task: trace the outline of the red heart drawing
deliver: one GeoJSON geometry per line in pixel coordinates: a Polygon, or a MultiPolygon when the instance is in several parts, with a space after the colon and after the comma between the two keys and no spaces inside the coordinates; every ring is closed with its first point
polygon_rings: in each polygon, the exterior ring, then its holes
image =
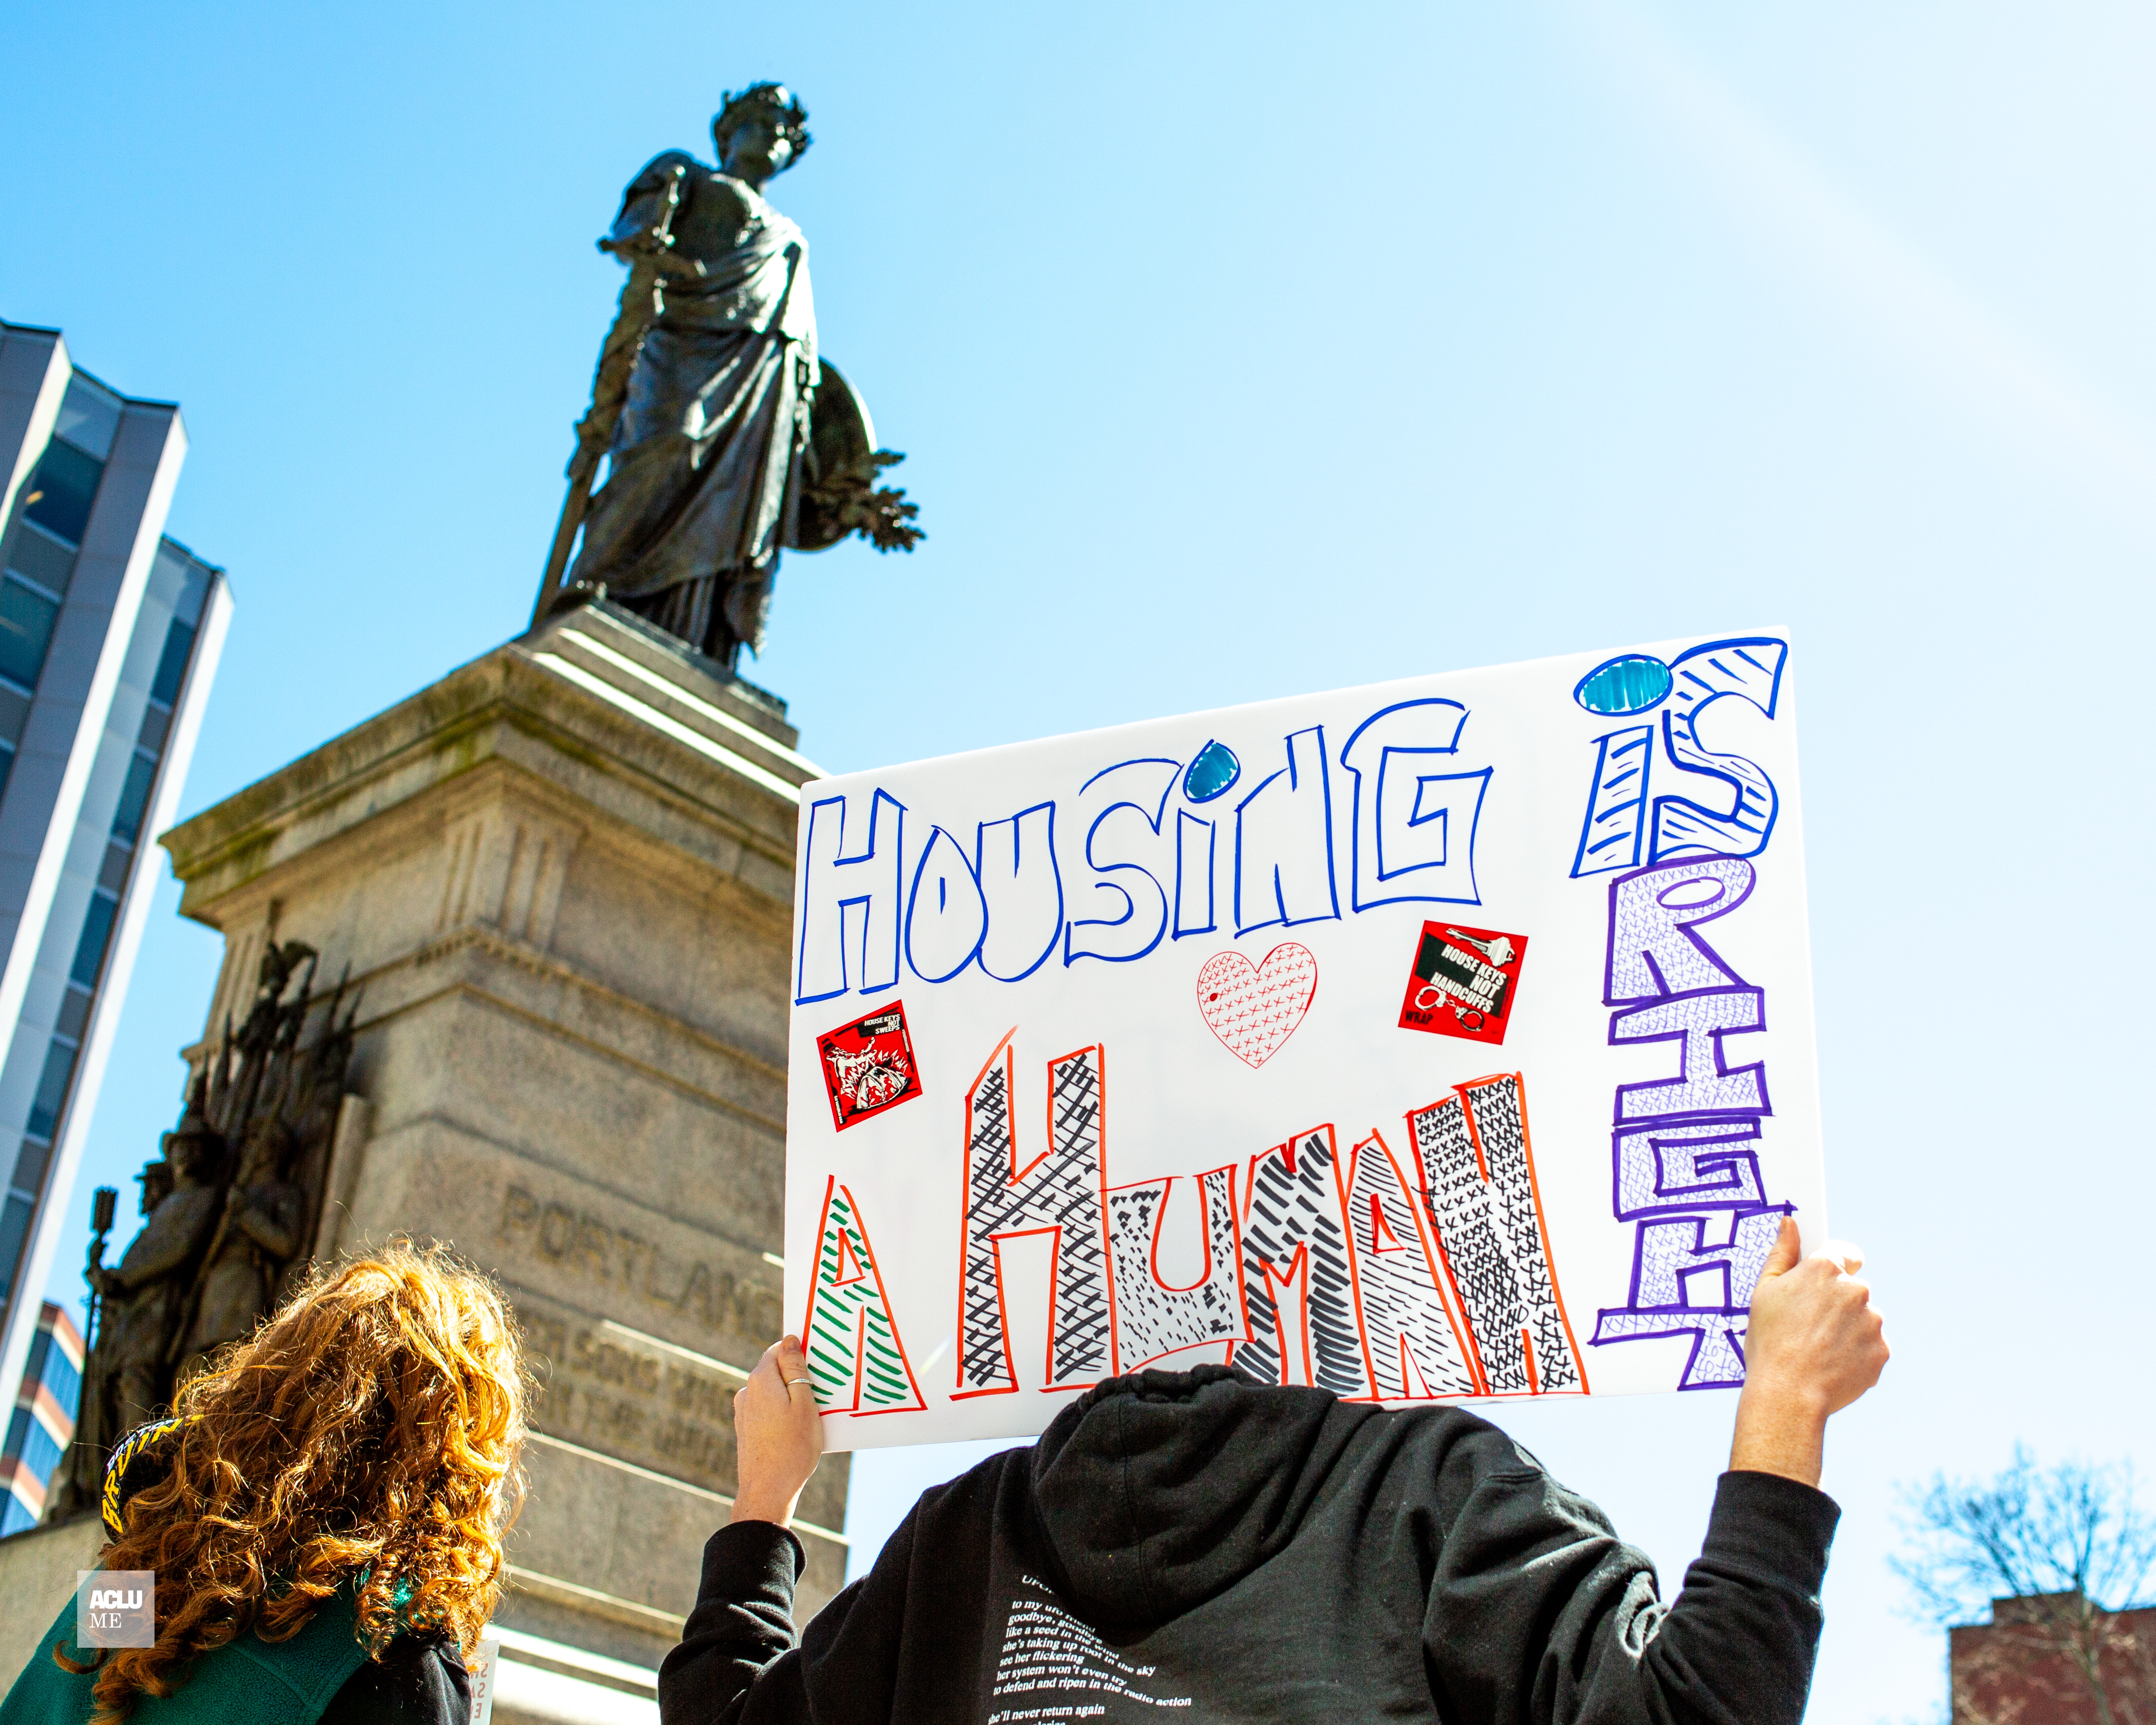
{"type": "Polygon", "coordinates": [[[1229,1050],[1255,1070],[1276,1052],[1300,1024],[1314,997],[1318,970],[1312,952],[1298,942],[1286,942],[1275,947],[1257,967],[1240,951],[1225,950],[1206,961],[1196,982],[1199,1008],[1208,1026],[1229,1050]]]}

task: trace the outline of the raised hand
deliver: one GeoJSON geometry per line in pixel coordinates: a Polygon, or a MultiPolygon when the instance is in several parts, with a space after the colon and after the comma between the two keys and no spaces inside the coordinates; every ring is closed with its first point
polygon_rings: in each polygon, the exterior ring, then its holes
{"type": "Polygon", "coordinates": [[[767,1350],[734,1400],[738,1483],[731,1522],[762,1521],[788,1527],[802,1491],[819,1465],[824,1445],[820,1416],[801,1342],[789,1334],[767,1350]]]}
{"type": "Polygon", "coordinates": [[[1820,1476],[1825,1420],[1876,1384],[1890,1356],[1881,1316],[1870,1303],[1870,1286],[1855,1276],[1864,1260],[1853,1248],[1839,1247],[1804,1258],[1794,1220],[1786,1218],[1753,1293],[1743,1346],[1748,1373],[1738,1408],[1731,1468],[1774,1473],[1815,1486],[1820,1476]]]}

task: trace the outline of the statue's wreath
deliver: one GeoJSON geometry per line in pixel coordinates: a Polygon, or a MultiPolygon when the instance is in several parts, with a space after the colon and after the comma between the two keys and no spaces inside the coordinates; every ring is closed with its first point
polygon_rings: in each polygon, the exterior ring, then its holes
{"type": "Polygon", "coordinates": [[[902,487],[880,487],[876,482],[882,470],[905,459],[901,453],[880,449],[864,459],[844,463],[818,477],[804,488],[803,503],[822,521],[835,530],[834,537],[857,532],[881,552],[911,551],[926,536],[924,531],[911,524],[919,507],[907,500],[902,487]]]}

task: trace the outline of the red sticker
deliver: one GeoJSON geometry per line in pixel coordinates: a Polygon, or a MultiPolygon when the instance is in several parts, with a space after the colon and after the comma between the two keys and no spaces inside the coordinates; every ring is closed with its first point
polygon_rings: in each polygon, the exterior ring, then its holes
{"type": "Polygon", "coordinates": [[[1399,1021],[1400,1027],[1494,1045],[1502,1045],[1528,942],[1526,936],[1430,921],[1424,924],[1399,1021]]]}
{"type": "Polygon", "coordinates": [[[841,1130],[922,1093],[901,1003],[893,1004],[824,1034],[817,1040],[836,1130],[841,1130]]]}

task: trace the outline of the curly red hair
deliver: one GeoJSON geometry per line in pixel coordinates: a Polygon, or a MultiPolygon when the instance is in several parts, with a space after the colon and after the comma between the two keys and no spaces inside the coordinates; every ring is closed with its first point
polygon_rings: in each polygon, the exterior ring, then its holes
{"type": "Polygon", "coordinates": [[[399,1246],[312,1277],[254,1333],[179,1391],[163,1476],[126,1502],[122,1532],[100,1558],[105,1569],[155,1571],[157,1638],[151,1648],[110,1650],[98,1670],[93,1725],[118,1725],[140,1694],[171,1697],[195,1660],[253,1630],[271,1642],[296,1635],[324,1602],[356,1579],[358,1629],[377,1656],[403,1627],[451,1635],[470,1652],[501,1593],[503,1535],[521,1500],[521,1449],[531,1386],[515,1321],[495,1284],[442,1252],[399,1246]]]}

